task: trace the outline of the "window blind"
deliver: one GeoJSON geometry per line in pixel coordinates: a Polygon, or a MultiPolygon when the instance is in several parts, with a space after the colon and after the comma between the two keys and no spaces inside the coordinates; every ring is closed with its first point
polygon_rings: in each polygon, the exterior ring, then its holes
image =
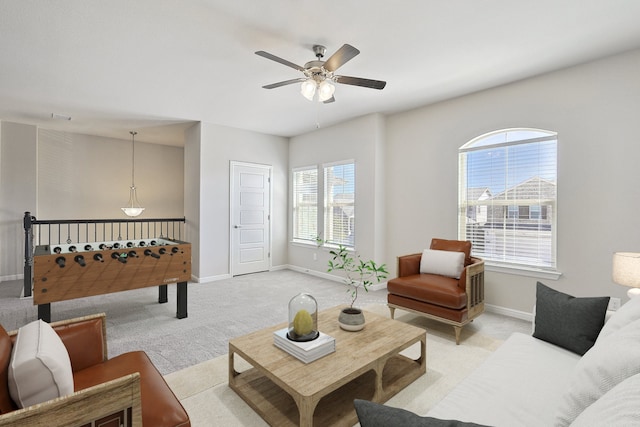
{"type": "Polygon", "coordinates": [[[312,168],[298,169],[293,170],[293,240],[311,241],[315,242],[318,235],[318,170],[316,166],[312,168]]]}
{"type": "Polygon", "coordinates": [[[355,163],[352,161],[343,163],[327,165],[323,165],[324,179],[324,240],[330,244],[339,244],[351,248],[355,247],[355,163]]]}
{"type": "Polygon", "coordinates": [[[526,129],[514,129],[484,135],[465,144],[459,151],[459,239],[472,241],[472,254],[497,264],[520,265],[548,269],[556,269],[557,157],[557,136],[554,132],[526,129]]]}

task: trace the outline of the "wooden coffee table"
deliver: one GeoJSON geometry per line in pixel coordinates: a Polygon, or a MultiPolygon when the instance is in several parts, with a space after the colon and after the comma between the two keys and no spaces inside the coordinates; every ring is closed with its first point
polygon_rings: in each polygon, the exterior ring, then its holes
{"type": "Polygon", "coordinates": [[[318,313],[318,329],[336,338],[336,351],[313,362],[306,364],[273,345],[273,332],[287,326],[286,322],[229,341],[229,386],[266,421],[273,426],[299,425],[304,426],[330,426],[338,425],[351,426],[358,421],[352,401],[357,398],[383,403],[426,372],[426,333],[423,329],[365,311],[366,327],[360,332],[348,332],[340,329],[337,320],[341,307],[335,307],[318,313]],[[399,354],[403,350],[420,341],[420,358],[414,360],[399,354]],[[253,367],[243,372],[237,372],[234,359],[237,354],[253,367]]]}

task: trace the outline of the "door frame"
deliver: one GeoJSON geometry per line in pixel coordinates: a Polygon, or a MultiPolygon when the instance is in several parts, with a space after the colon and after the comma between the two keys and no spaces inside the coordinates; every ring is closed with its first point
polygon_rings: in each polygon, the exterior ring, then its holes
{"type": "Polygon", "coordinates": [[[234,241],[233,237],[234,229],[234,202],[235,176],[234,172],[236,167],[249,167],[263,169],[268,171],[269,185],[269,201],[267,233],[269,241],[268,244],[268,270],[270,271],[272,267],[272,259],[271,255],[272,249],[272,221],[271,221],[273,206],[273,193],[271,184],[271,180],[273,173],[273,167],[272,165],[231,160],[229,170],[230,177],[229,182],[229,245],[228,249],[229,257],[229,271],[230,277],[234,277],[234,273],[233,269],[234,265],[234,241]]]}

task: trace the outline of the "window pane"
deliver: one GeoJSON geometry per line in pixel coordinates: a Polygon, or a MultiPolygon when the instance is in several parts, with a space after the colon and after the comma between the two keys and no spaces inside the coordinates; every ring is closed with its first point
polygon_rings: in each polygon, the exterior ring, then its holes
{"type": "Polygon", "coordinates": [[[312,169],[296,170],[293,171],[293,239],[310,241],[314,241],[318,235],[317,228],[317,216],[318,202],[317,198],[318,174],[317,168],[312,169]]]}
{"type": "Polygon", "coordinates": [[[547,268],[556,268],[555,247],[556,225],[555,216],[557,176],[556,156],[557,140],[554,133],[543,131],[520,130],[516,129],[489,135],[485,138],[479,138],[463,146],[460,151],[459,238],[472,241],[473,254],[486,260],[509,264],[519,264],[547,268]]]}
{"type": "Polygon", "coordinates": [[[355,163],[344,163],[346,164],[333,165],[324,167],[325,209],[324,232],[324,239],[327,243],[334,244],[341,244],[348,247],[354,247],[355,243],[355,163]]]}
{"type": "Polygon", "coordinates": [[[556,135],[552,132],[532,129],[513,129],[511,130],[503,131],[487,134],[477,138],[464,145],[462,149],[483,147],[493,145],[518,142],[532,139],[543,138],[556,135]]]}

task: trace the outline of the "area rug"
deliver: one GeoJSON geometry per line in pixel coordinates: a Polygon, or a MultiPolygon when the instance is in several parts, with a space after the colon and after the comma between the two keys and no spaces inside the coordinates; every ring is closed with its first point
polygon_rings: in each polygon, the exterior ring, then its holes
{"type": "MultiPolygon", "coordinates": [[[[410,314],[396,311],[396,319],[420,327],[427,329],[427,372],[388,401],[387,405],[404,408],[419,414],[423,415],[478,366],[500,345],[502,341],[474,332],[463,333],[460,345],[455,344],[452,327],[410,314]]],[[[224,355],[166,375],[165,379],[188,412],[194,427],[217,426],[267,426],[266,422],[258,415],[238,396],[228,387],[228,356],[224,355]]],[[[384,304],[373,304],[363,308],[389,317],[389,311],[384,304]]],[[[402,353],[416,359],[419,355],[419,343],[402,353]]],[[[239,370],[249,367],[237,362],[239,370]]]]}

